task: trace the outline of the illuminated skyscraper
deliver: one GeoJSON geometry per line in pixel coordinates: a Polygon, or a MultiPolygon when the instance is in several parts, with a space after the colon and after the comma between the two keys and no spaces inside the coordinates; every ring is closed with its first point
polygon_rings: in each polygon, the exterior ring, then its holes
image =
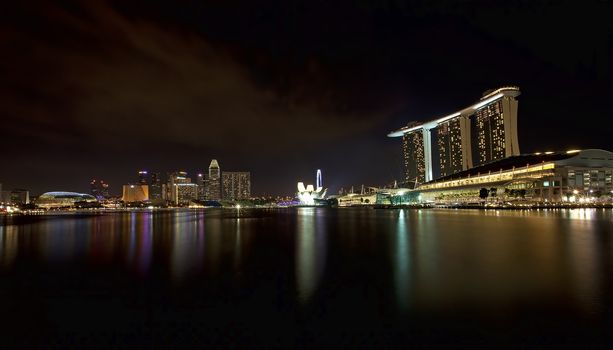
{"type": "Polygon", "coordinates": [[[321,170],[319,168],[316,173],[316,188],[321,188],[323,187],[322,174],[321,170]]]}
{"type": "Polygon", "coordinates": [[[425,165],[423,133],[421,129],[416,131],[404,134],[402,139],[403,155],[403,159],[405,174],[405,179],[404,179],[408,186],[414,186],[415,182],[422,183],[425,181],[425,165]]]}
{"type": "Polygon", "coordinates": [[[164,199],[163,192],[163,188],[160,177],[160,173],[151,173],[149,184],[149,199],[153,202],[160,202],[164,199]]]}
{"type": "Polygon", "coordinates": [[[440,176],[450,175],[461,171],[468,168],[467,163],[471,162],[470,152],[464,152],[464,150],[469,150],[470,144],[465,141],[469,141],[469,132],[470,130],[469,119],[461,116],[439,123],[436,128],[436,133],[439,158],[439,166],[440,176]],[[467,145],[462,143],[468,143],[467,145]]]}
{"type": "Polygon", "coordinates": [[[222,174],[222,181],[223,199],[228,200],[238,200],[249,199],[251,196],[251,191],[250,172],[228,172],[224,171],[222,174]]]}
{"type": "Polygon", "coordinates": [[[222,198],[221,187],[220,174],[221,174],[219,165],[216,159],[213,159],[210,164],[209,169],[207,199],[214,200],[218,200],[222,198]]]}
{"type": "Polygon", "coordinates": [[[197,176],[197,181],[196,183],[198,187],[198,199],[201,200],[205,200],[206,198],[206,188],[205,184],[206,184],[205,174],[199,173],[197,176]]]}
{"type": "Polygon", "coordinates": [[[147,185],[149,184],[148,177],[148,172],[144,170],[142,170],[138,172],[138,183],[141,185],[147,185]]]}
{"type": "Polygon", "coordinates": [[[177,171],[172,173],[168,175],[167,194],[167,199],[171,202],[175,204],[179,204],[179,185],[183,184],[187,184],[191,183],[191,179],[187,177],[187,172],[181,171],[177,171]]]}
{"type": "Polygon", "coordinates": [[[403,159],[405,171],[405,180],[409,185],[433,180],[432,152],[438,152],[440,176],[447,176],[485,163],[519,154],[517,130],[517,109],[518,103],[515,98],[520,94],[519,88],[511,86],[497,89],[486,92],[479,102],[447,116],[423,123],[413,122],[404,127],[387,135],[391,137],[403,137],[403,159]],[[432,131],[436,139],[436,148],[432,144],[432,131]]]}
{"type": "MultiPolygon", "coordinates": [[[[519,151],[517,131],[517,117],[518,101],[514,98],[519,95],[519,90],[508,92],[503,94],[499,93],[499,98],[488,103],[484,103],[475,111],[473,125],[473,150],[475,166],[515,155],[519,155],[519,151]]],[[[481,99],[487,101],[488,97],[495,96],[500,89],[487,94],[481,99]]]]}

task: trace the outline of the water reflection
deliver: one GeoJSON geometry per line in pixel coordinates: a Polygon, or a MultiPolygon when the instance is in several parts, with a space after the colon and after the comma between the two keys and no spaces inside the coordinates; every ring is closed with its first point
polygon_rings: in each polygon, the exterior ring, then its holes
{"type": "Polygon", "coordinates": [[[325,266],[326,244],[326,237],[323,214],[319,209],[311,208],[299,208],[297,212],[296,253],[296,279],[299,302],[305,303],[309,301],[318,287],[325,266]]]}
{"type": "Polygon", "coordinates": [[[7,226],[0,226],[0,267],[5,268],[9,268],[14,261],[17,255],[18,249],[19,239],[17,227],[12,225],[7,226]]]}
{"type": "Polygon", "coordinates": [[[204,219],[203,215],[187,215],[181,212],[174,212],[174,227],[172,233],[171,270],[173,278],[177,281],[181,281],[190,274],[196,274],[201,269],[202,265],[204,249],[204,219]]]}
{"type": "MultiPolygon", "coordinates": [[[[613,268],[613,210],[592,209],[513,211],[443,210],[345,210],[301,208],[294,211],[263,212],[210,210],[145,211],[99,215],[73,215],[33,218],[20,222],[1,221],[0,226],[0,279],[22,267],[30,273],[58,266],[62,269],[77,268],[92,272],[119,268],[133,279],[159,279],[160,284],[186,285],[189,281],[222,278],[256,289],[267,283],[287,282],[286,288],[296,289],[299,303],[313,305],[318,290],[345,287],[337,276],[366,276],[374,270],[376,283],[387,288],[378,295],[403,312],[417,310],[446,310],[458,307],[488,307],[493,310],[514,310],[528,301],[532,306],[563,301],[584,314],[600,314],[609,307],[607,296],[611,295],[613,268]],[[286,251],[287,237],[291,237],[290,245],[294,250],[286,251]],[[276,281],[260,281],[275,275],[276,281]],[[286,264],[285,258],[293,260],[294,266],[286,264]]],[[[359,302],[370,302],[359,298],[375,282],[370,278],[347,281],[353,284],[351,292],[330,290],[340,296],[344,292],[359,302]]]]}
{"type": "Polygon", "coordinates": [[[397,303],[401,310],[405,310],[408,308],[410,279],[410,253],[408,236],[409,234],[406,223],[405,210],[401,209],[398,214],[396,233],[396,239],[394,243],[396,248],[395,252],[394,275],[397,303]]]}

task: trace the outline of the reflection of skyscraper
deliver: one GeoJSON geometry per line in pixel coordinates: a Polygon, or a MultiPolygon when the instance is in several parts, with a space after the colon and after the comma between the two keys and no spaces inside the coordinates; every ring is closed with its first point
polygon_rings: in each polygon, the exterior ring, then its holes
{"type": "Polygon", "coordinates": [[[251,196],[251,191],[250,172],[228,172],[224,171],[222,174],[222,183],[223,199],[230,200],[234,200],[249,199],[251,196]]]}
{"type": "Polygon", "coordinates": [[[216,159],[213,159],[210,164],[209,169],[208,185],[208,189],[207,198],[213,200],[218,200],[222,198],[221,193],[220,171],[220,167],[216,159]]]}

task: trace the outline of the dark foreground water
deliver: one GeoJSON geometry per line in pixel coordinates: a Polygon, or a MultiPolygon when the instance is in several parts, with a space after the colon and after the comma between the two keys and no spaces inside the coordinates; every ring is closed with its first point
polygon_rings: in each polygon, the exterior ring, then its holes
{"type": "Polygon", "coordinates": [[[192,210],[0,218],[0,347],[56,347],[171,348],[175,345],[203,348],[373,347],[450,348],[504,348],[613,347],[613,209],[588,209],[533,211],[320,209],[303,208],[282,210],[192,210]]]}

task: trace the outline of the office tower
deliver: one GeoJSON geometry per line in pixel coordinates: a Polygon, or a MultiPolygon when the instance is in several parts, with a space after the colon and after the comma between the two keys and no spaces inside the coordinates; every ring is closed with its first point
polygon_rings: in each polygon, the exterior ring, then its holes
{"type": "Polygon", "coordinates": [[[148,177],[148,172],[144,170],[142,170],[138,172],[138,183],[141,185],[147,185],[149,184],[148,177]]]}
{"type": "Polygon", "coordinates": [[[213,159],[210,164],[209,169],[208,184],[208,188],[207,199],[218,200],[222,198],[221,194],[220,169],[219,165],[216,159],[213,159]]]}
{"type": "Polygon", "coordinates": [[[316,188],[323,188],[322,173],[320,169],[317,169],[316,176],[316,188]]]}
{"type": "Polygon", "coordinates": [[[223,200],[240,200],[249,199],[251,196],[251,191],[250,172],[228,172],[224,171],[222,174],[222,180],[223,200]]]}
{"type": "Polygon", "coordinates": [[[163,190],[163,186],[160,178],[160,174],[155,172],[150,174],[149,185],[149,199],[153,202],[160,202],[164,199],[163,190]]]}
{"type": "Polygon", "coordinates": [[[517,130],[517,109],[518,103],[515,98],[520,94],[519,87],[503,87],[498,89],[486,92],[481,98],[479,102],[447,116],[426,122],[412,122],[405,127],[388,134],[388,137],[402,137],[403,157],[405,181],[412,185],[416,179],[418,183],[428,182],[434,179],[432,157],[433,151],[438,155],[440,175],[447,176],[485,163],[519,154],[517,130]],[[433,134],[437,140],[433,148],[433,134]]]}
{"type": "Polygon", "coordinates": [[[198,200],[205,200],[206,198],[205,176],[205,174],[199,173],[197,177],[197,181],[196,183],[198,187],[198,200]]]}
{"type": "Polygon", "coordinates": [[[178,204],[178,185],[180,184],[191,183],[191,179],[187,178],[187,172],[181,171],[176,171],[168,175],[167,193],[166,199],[175,204],[178,204]]]}

